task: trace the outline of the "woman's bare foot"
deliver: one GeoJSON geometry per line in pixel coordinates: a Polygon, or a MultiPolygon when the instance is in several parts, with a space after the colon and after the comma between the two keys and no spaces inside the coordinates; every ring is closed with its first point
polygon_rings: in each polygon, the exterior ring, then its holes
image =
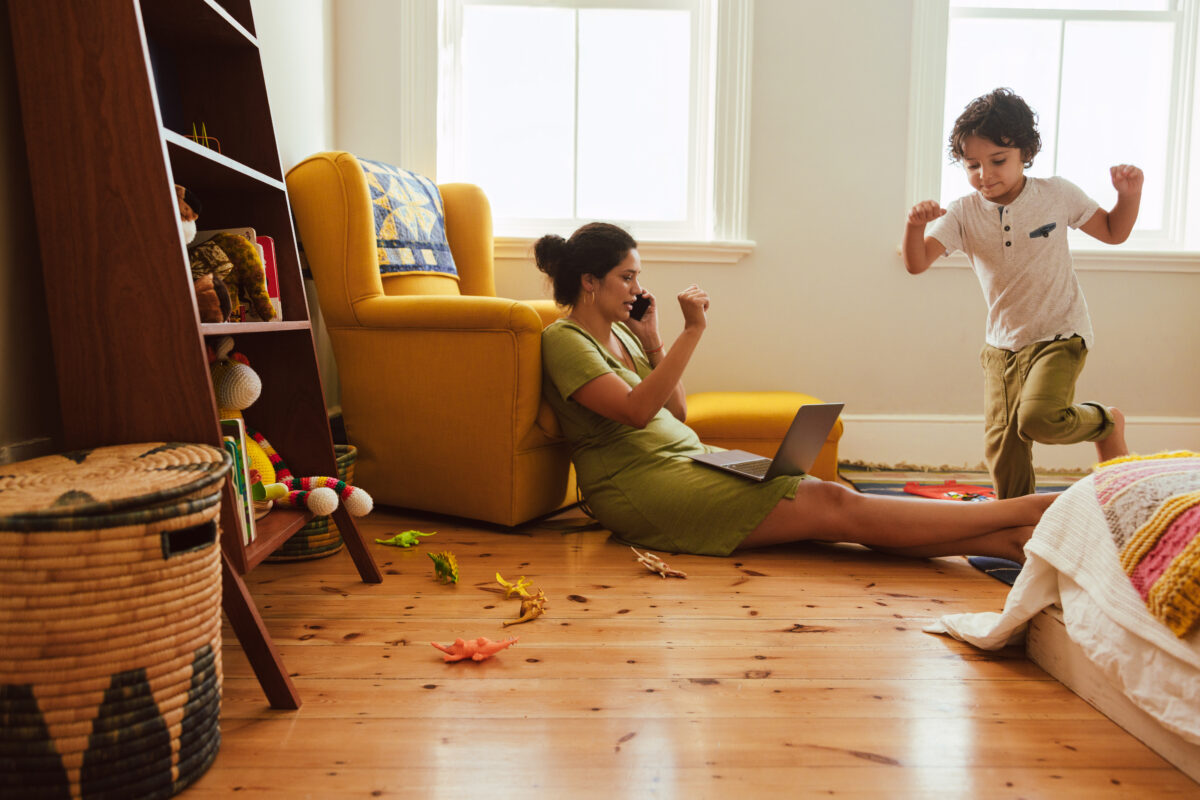
{"type": "Polygon", "coordinates": [[[1034,531],[1035,526],[1026,526],[1011,530],[1010,536],[1008,540],[1005,544],[1009,549],[1009,554],[1006,556],[1002,556],[1023,565],[1026,559],[1024,547],[1031,537],[1034,531]]]}
{"type": "Polygon", "coordinates": [[[1095,442],[1099,460],[1104,461],[1128,455],[1129,449],[1125,439],[1125,419],[1123,413],[1115,407],[1108,407],[1113,419],[1113,428],[1109,436],[1104,439],[1095,442]]]}
{"type": "Polygon", "coordinates": [[[1025,564],[1025,543],[1031,539],[1035,525],[1024,525],[1024,527],[1010,529],[1007,541],[1002,543],[1001,547],[1008,547],[1008,555],[1001,555],[1001,558],[1006,558],[1019,564],[1025,564]]]}

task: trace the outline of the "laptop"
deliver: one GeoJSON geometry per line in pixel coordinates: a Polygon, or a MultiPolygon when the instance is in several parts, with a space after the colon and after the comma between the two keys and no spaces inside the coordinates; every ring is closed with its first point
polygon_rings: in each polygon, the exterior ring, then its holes
{"type": "Polygon", "coordinates": [[[689,456],[696,461],[756,481],[764,481],[782,475],[796,475],[808,472],[827,439],[829,433],[844,407],[844,403],[804,404],[798,410],[773,460],[742,450],[728,450],[689,456]]]}

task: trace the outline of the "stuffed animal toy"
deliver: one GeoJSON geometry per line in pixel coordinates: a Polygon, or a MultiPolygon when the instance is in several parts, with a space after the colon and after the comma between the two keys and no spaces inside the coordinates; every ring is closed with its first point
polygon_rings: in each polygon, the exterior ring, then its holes
{"type": "Polygon", "coordinates": [[[224,283],[212,274],[207,274],[194,281],[194,288],[200,321],[206,323],[227,321],[232,311],[231,303],[227,288],[224,283]]]}
{"type": "MultiPolygon", "coordinates": [[[[200,322],[223,322],[228,320],[232,311],[231,299],[226,285],[211,274],[205,274],[193,280],[200,322]]],[[[185,244],[190,244],[195,238],[197,231],[197,221],[202,206],[195,193],[176,183],[175,188],[180,214],[181,228],[185,244]]]]}
{"type": "MultiPolygon", "coordinates": [[[[282,505],[301,508],[306,507],[318,516],[330,515],[341,501],[352,516],[364,516],[373,509],[373,500],[365,491],[333,477],[296,477],[262,433],[247,428],[246,450],[250,463],[264,485],[283,484],[289,492],[277,501],[282,505]]],[[[255,402],[261,393],[261,380],[242,354],[233,352],[233,338],[224,336],[208,349],[215,398],[221,419],[244,419],[241,412],[255,402]]]]}
{"type": "Polygon", "coordinates": [[[274,318],[276,313],[268,295],[264,263],[254,244],[244,236],[222,232],[190,248],[189,252],[193,281],[206,274],[214,274],[223,281],[228,291],[232,308],[229,319],[241,321],[251,318],[251,313],[262,321],[269,321],[274,318]]]}
{"type": "Polygon", "coordinates": [[[202,207],[198,197],[192,192],[181,185],[175,184],[175,190],[181,218],[181,226],[185,243],[189,244],[194,240],[197,233],[197,220],[202,207]]]}

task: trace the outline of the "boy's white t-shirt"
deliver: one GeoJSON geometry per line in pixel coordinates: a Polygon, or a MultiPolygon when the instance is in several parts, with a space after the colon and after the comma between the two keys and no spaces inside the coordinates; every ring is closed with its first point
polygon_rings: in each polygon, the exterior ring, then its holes
{"type": "Polygon", "coordinates": [[[1077,228],[1086,223],[1100,206],[1076,185],[1060,177],[1044,179],[1026,176],[1026,184],[1017,198],[1007,207],[985,200],[978,191],[950,202],[946,214],[931,223],[925,234],[944,245],[947,255],[959,249],[965,253],[975,270],[988,305],[985,341],[994,347],[1015,351],[1034,343],[1079,334],[1090,348],[1094,337],[1086,302],[1074,270],[1067,240],[1067,228],[1077,228]]]}

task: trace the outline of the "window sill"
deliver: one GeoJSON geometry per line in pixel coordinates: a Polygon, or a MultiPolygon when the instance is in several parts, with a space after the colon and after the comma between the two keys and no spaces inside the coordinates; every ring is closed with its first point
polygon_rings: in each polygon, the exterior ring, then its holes
{"type": "MultiPolygon", "coordinates": [[[[1143,273],[1147,272],[1168,273],[1200,273],[1200,252],[1163,251],[1122,249],[1118,247],[1110,250],[1072,250],[1072,258],[1075,269],[1080,272],[1094,271],[1099,272],[1110,271],[1143,273]]],[[[965,255],[960,252],[937,260],[930,269],[972,269],[965,255]]]]}
{"type": "MultiPolygon", "coordinates": [[[[684,241],[638,241],[638,251],[642,262],[658,264],[706,264],[735,265],[748,255],[753,254],[756,242],[745,240],[731,241],[690,242],[684,241]]],[[[494,254],[496,259],[532,260],[535,238],[521,237],[494,237],[494,254]]]]}

